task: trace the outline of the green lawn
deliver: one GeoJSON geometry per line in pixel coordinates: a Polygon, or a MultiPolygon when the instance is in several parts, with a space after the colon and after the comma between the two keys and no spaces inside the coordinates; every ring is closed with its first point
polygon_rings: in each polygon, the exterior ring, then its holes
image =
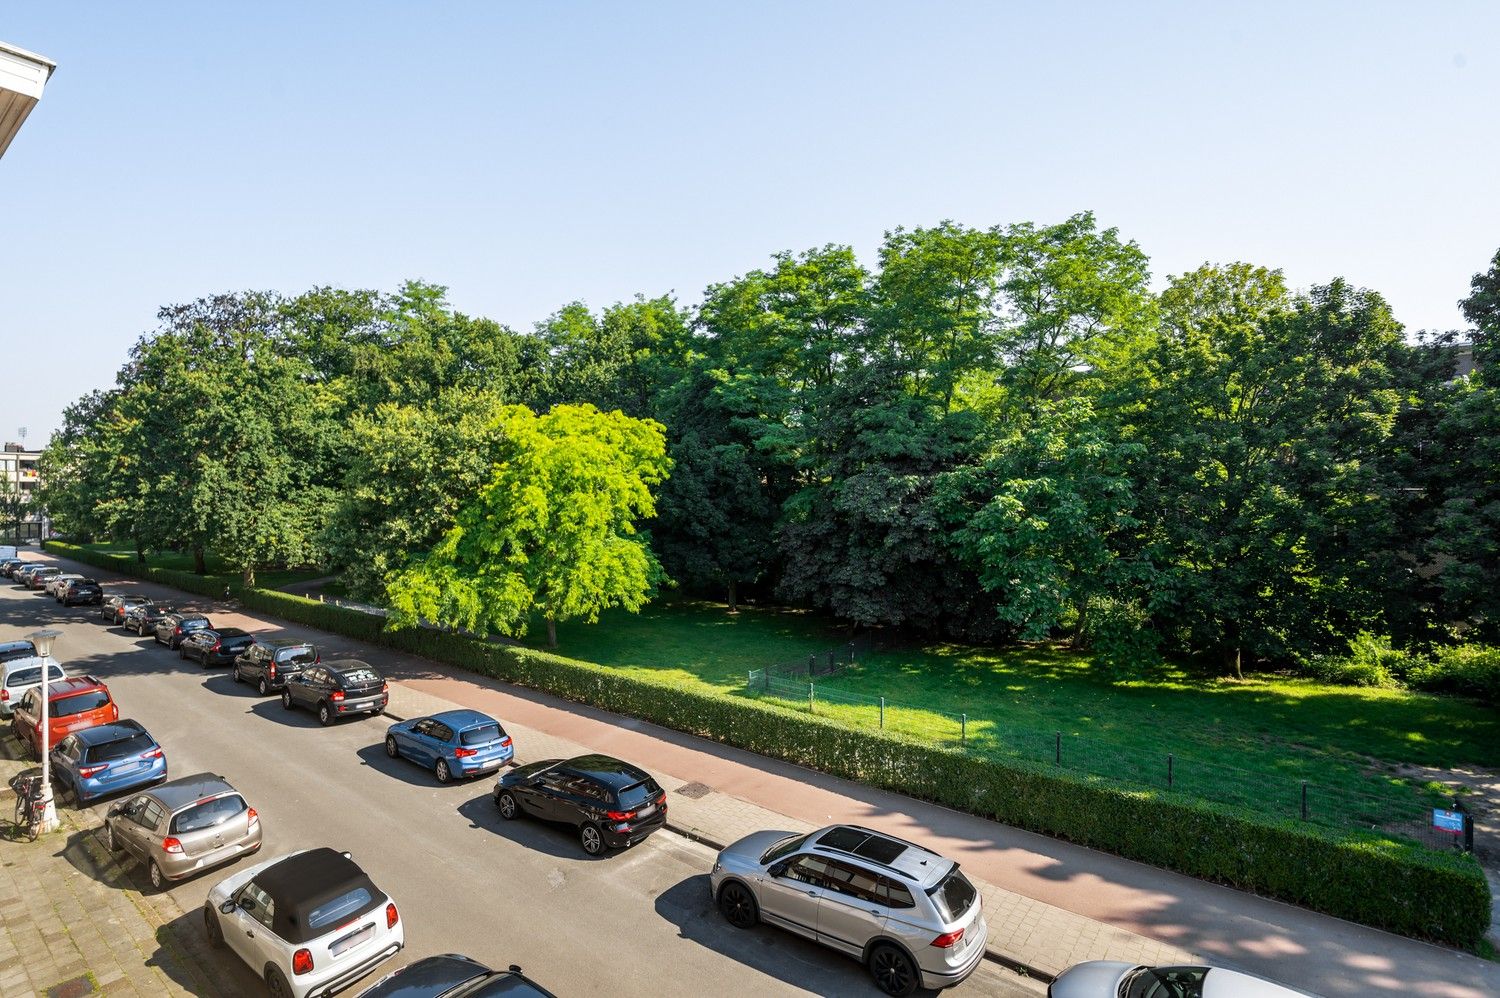
{"type": "MultiPolygon", "coordinates": [[[[814,680],[813,710],[858,726],[879,726],[878,696],[887,698],[884,723],[889,730],[966,746],[990,754],[1053,762],[1060,732],[1064,767],[1165,788],[1169,753],[1175,790],[1292,817],[1300,811],[1301,781],[1308,780],[1311,816],[1339,825],[1360,824],[1394,829],[1404,821],[1420,822],[1434,795],[1394,777],[1392,763],[1407,762],[1446,767],[1500,762],[1500,713],[1474,703],[1422,694],[1333,686],[1296,678],[1254,675],[1241,682],[1201,678],[1173,668],[1145,680],[1114,684],[1095,675],[1086,656],[1047,646],[989,649],[937,643],[865,653],[851,671],[814,680]]],[[[842,643],[844,635],[815,614],[779,609],[749,609],[731,616],[716,604],[679,602],[653,605],[638,615],[612,611],[597,625],[559,625],[560,653],[630,671],[670,676],[742,696],[749,671],[777,662],[805,662],[808,655],[842,643]]],[[[790,706],[808,710],[806,679],[802,678],[767,691],[790,706]]],[[[537,627],[526,642],[539,647],[544,629],[537,627]]]]}
{"type": "MultiPolygon", "coordinates": [[[[276,588],[317,576],[321,573],[315,568],[262,571],[256,572],[256,585],[263,588],[276,588]]],[[[147,554],[147,562],[151,567],[191,572],[194,568],[192,552],[154,551],[147,554]]],[[[229,568],[217,556],[209,555],[206,559],[208,578],[238,585],[241,580],[240,572],[229,568]]],[[[127,544],[100,542],[80,546],[90,550],[135,558],[136,554],[134,547],[127,544]]]]}

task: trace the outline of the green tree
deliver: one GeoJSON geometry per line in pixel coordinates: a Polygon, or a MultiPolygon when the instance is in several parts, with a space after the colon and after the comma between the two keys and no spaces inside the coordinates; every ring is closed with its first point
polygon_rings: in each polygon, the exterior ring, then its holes
{"type": "Polygon", "coordinates": [[[541,416],[522,406],[507,408],[500,417],[506,452],[487,485],[458,512],[457,523],[431,553],[397,574],[388,587],[395,623],[406,627],[424,620],[486,633],[525,634],[529,614],[538,613],[547,623],[549,646],[556,646],[556,621],[581,618],[595,623],[601,611],[619,605],[635,612],[649,599],[660,576],[657,561],[635,523],[655,513],[652,489],[668,473],[663,428],[653,421],[635,419],[618,412],[602,413],[590,405],[562,405],[541,416]]]}

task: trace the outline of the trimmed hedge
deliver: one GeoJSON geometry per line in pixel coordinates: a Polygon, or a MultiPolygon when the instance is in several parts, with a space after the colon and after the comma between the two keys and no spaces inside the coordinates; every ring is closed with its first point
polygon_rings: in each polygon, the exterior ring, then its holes
{"type": "MultiPolygon", "coordinates": [[[[1341,834],[1296,821],[1272,822],[1235,808],[1189,800],[1170,793],[1134,791],[1023,761],[996,761],[875,731],[847,728],[828,720],[757,700],[709,692],[657,677],[640,677],[538,651],[425,628],[389,631],[379,617],[271,590],[251,589],[238,593],[244,604],[282,619],[415,654],[478,673],[816,769],[871,786],[919,798],[1204,879],[1217,881],[1389,931],[1471,947],[1477,944],[1490,922],[1490,890],[1474,857],[1373,836],[1341,834]]],[[[144,568],[132,559],[49,542],[55,553],[199,593],[213,587],[190,573],[144,568]]]]}

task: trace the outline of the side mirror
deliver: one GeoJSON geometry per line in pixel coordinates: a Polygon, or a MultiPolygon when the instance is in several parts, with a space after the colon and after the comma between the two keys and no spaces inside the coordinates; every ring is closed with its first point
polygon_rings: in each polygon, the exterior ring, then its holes
{"type": "Polygon", "coordinates": [[[232,914],[236,911],[236,903],[232,900],[227,900],[219,906],[220,912],[227,915],[232,914]]]}
{"type": "Polygon", "coordinates": [[[775,864],[769,868],[767,872],[770,876],[778,878],[784,876],[789,864],[783,861],[775,864]]]}
{"type": "Polygon", "coordinates": [[[125,809],[123,804],[115,804],[110,807],[107,812],[107,816],[111,817],[115,817],[123,814],[125,809]]]}
{"type": "Polygon", "coordinates": [[[512,963],[508,968],[509,973],[520,975],[523,973],[521,966],[512,963]]]}
{"type": "Polygon", "coordinates": [[[254,899],[248,896],[240,897],[239,903],[239,907],[247,911],[253,911],[257,905],[254,899]]]}

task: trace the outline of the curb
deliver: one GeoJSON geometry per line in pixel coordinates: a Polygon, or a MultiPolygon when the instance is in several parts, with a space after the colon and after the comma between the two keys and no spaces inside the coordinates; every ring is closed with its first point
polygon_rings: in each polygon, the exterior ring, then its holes
{"type": "MultiPolygon", "coordinates": [[[[1009,956],[991,946],[987,942],[984,956],[986,960],[1004,967],[1023,977],[1035,980],[1043,984],[1051,984],[1055,979],[1055,975],[1009,956]]],[[[669,820],[665,825],[665,829],[679,836],[718,851],[724,849],[725,845],[705,835],[696,828],[686,828],[669,820]]]]}

